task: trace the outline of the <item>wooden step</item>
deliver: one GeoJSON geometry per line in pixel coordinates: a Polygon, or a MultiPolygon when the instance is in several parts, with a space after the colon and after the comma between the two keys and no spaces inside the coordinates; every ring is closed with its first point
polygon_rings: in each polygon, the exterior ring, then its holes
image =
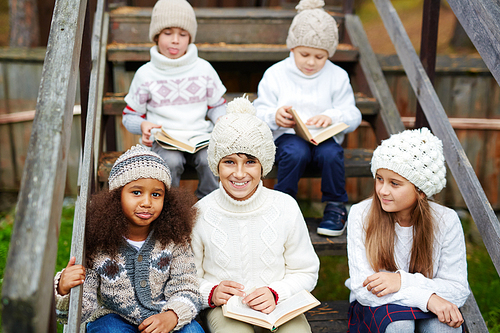
{"type": "MultiPolygon", "coordinates": [[[[215,43],[224,42],[228,44],[285,44],[288,30],[293,18],[297,12],[293,9],[271,8],[258,8],[254,7],[248,8],[238,7],[240,8],[195,8],[198,26],[195,43],[215,43]]],[[[149,41],[149,30],[152,8],[132,7],[120,7],[110,12],[109,43],[144,43],[149,41]]],[[[344,24],[344,15],[337,12],[330,12],[335,19],[341,31],[344,24]]],[[[339,31],[341,37],[343,32],[339,31]]]]}
{"type": "MultiPolygon", "coordinates": [[[[371,177],[370,164],[371,158],[373,151],[368,149],[344,149],[345,171],[345,177],[371,177]]],[[[113,152],[102,152],[99,158],[98,169],[98,181],[102,183],[106,183],[111,169],[115,161],[124,152],[111,151],[113,152]]],[[[190,180],[197,179],[196,169],[186,164],[184,173],[182,175],[182,180],[190,180]]],[[[305,170],[303,178],[321,178],[321,175],[318,170],[311,168],[305,170]]],[[[277,169],[275,165],[266,177],[269,179],[275,179],[277,175],[277,169]]]]}
{"type": "MultiPolygon", "coordinates": [[[[103,100],[103,115],[111,115],[117,116],[122,115],[123,110],[126,106],[124,99],[126,93],[119,93],[117,94],[107,93],[103,100]]],[[[360,93],[356,93],[355,96],[356,101],[356,105],[360,110],[364,118],[378,114],[379,109],[379,105],[375,98],[368,97],[360,93]]],[[[226,93],[224,96],[227,102],[232,101],[235,97],[239,97],[243,95],[243,93],[226,93]]],[[[254,93],[247,93],[248,97],[252,102],[258,96],[254,93]]]]}
{"type": "MultiPolygon", "coordinates": [[[[224,42],[219,42],[215,43],[196,43],[199,57],[208,61],[244,62],[242,61],[277,62],[286,58],[290,53],[285,44],[231,44],[224,42]]],[[[153,43],[114,43],[107,46],[107,60],[114,62],[146,62],[150,60],[150,49],[153,43]]],[[[357,49],[351,45],[347,44],[339,44],[337,52],[329,59],[335,63],[346,62],[354,62],[358,60],[359,54],[357,49]]]]}
{"type": "Polygon", "coordinates": [[[346,332],[348,327],[348,316],[349,302],[346,300],[342,300],[338,301],[331,301],[323,302],[318,306],[305,313],[311,327],[312,333],[335,333],[346,332]]]}

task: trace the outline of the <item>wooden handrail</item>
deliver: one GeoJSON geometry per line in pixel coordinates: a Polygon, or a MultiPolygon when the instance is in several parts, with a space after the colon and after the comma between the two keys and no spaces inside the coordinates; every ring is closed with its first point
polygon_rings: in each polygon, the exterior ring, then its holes
{"type": "MultiPolygon", "coordinates": [[[[71,248],[71,256],[76,257],[76,264],[80,264],[84,265],[85,258],[84,247],[85,242],[84,238],[85,232],[86,211],[91,189],[91,183],[93,179],[94,159],[94,148],[96,115],[96,111],[102,102],[98,96],[103,96],[99,92],[102,56],[102,52],[106,49],[101,47],[101,41],[103,37],[103,28],[105,0],[98,0],[96,11],[94,18],[94,24],[91,43],[91,69],[89,85],[89,96],[84,144],[83,155],[82,161],[80,167],[79,182],[80,188],[75,207],[71,248]]],[[[81,285],[71,289],[68,319],[68,323],[65,328],[65,333],[76,333],[80,331],[80,327],[83,289],[81,285]]]]}
{"type": "Polygon", "coordinates": [[[2,295],[2,323],[4,332],[47,332],[49,327],[55,327],[55,323],[50,320],[53,307],[49,306],[53,301],[53,277],[57,252],[57,245],[65,183],[77,79],[78,75],[77,70],[80,56],[83,22],[87,0],[56,0],[54,12],[38,96],[38,101],[27,156],[25,163],[8,258],[4,276],[2,295]]]}
{"type": "MultiPolygon", "coordinates": [[[[393,43],[413,89],[423,110],[433,132],[443,141],[443,145],[445,158],[470,212],[479,230],[496,270],[500,275],[500,224],[458,139],[451,125],[435,91],[415,51],[396,11],[389,0],[373,0],[393,43]]],[[[486,326],[481,316],[478,323],[477,311],[479,311],[475,302],[471,303],[472,295],[467,304],[473,304],[467,310],[473,310],[473,315],[469,316],[469,319],[474,321],[475,327],[471,332],[483,332],[486,326]]],[[[467,322],[469,313],[463,313],[467,322]]]]}
{"type": "Polygon", "coordinates": [[[498,18],[500,17],[500,7],[497,0],[448,0],[448,3],[457,18],[498,83],[500,84],[500,22],[498,18]]]}

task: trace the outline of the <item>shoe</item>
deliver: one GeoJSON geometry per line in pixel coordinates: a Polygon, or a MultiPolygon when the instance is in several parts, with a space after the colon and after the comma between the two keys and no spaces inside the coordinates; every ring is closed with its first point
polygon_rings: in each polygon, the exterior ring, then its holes
{"type": "Polygon", "coordinates": [[[342,235],[346,227],[347,215],[346,209],[344,205],[337,205],[332,203],[328,203],[325,208],[323,217],[322,221],[317,229],[317,233],[320,235],[329,236],[338,236],[342,235]]]}

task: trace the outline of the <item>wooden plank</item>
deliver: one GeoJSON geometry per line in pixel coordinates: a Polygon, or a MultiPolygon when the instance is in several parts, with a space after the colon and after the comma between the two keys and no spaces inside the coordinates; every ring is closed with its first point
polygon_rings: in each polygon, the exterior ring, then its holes
{"type": "Polygon", "coordinates": [[[72,110],[75,99],[77,74],[86,1],[64,1],[58,0],[55,6],[50,35],[38,96],[37,110],[31,135],[28,153],[24,169],[15,220],[3,283],[2,296],[3,309],[2,320],[4,332],[46,332],[49,325],[51,307],[46,305],[51,304],[53,297],[53,279],[63,197],[72,120],[72,110]]]}
{"type": "MultiPolygon", "coordinates": [[[[231,44],[252,43],[281,44],[285,43],[289,27],[297,12],[293,9],[262,8],[252,7],[250,8],[195,8],[195,14],[197,19],[198,27],[195,42],[200,43],[217,43],[222,41],[231,44]]],[[[110,43],[143,43],[149,41],[149,28],[152,8],[121,7],[110,12],[110,43]]],[[[331,12],[339,25],[343,24],[342,14],[331,12]]]]}
{"type": "Polygon", "coordinates": [[[465,321],[465,327],[467,332],[488,332],[488,329],[484,321],[473,294],[471,290],[470,295],[465,303],[460,310],[462,311],[463,317],[465,321]]]}
{"type": "MultiPolygon", "coordinates": [[[[198,56],[208,61],[229,61],[233,62],[252,61],[269,61],[276,62],[286,58],[290,52],[285,44],[232,44],[222,42],[218,43],[197,43],[198,52],[198,56]]],[[[127,61],[142,62],[146,62],[150,60],[150,49],[153,43],[121,44],[114,43],[108,45],[107,49],[108,53],[107,60],[114,62],[123,62],[127,61]]],[[[331,59],[334,62],[352,62],[358,60],[358,50],[349,45],[345,44],[341,44],[336,52],[331,59]]]]}
{"type": "MultiPolygon", "coordinates": [[[[80,265],[85,265],[84,240],[85,233],[86,211],[92,185],[94,161],[94,146],[96,115],[99,99],[98,91],[100,79],[100,75],[105,75],[100,70],[101,52],[105,52],[105,49],[101,49],[102,27],[104,12],[105,0],[99,0],[97,4],[91,41],[91,70],[88,91],[88,104],[85,131],[83,155],[82,162],[80,168],[80,177],[79,182],[80,188],[75,207],[75,212],[73,226],[71,249],[71,256],[76,258],[75,264],[80,265]]],[[[83,285],[79,285],[71,289],[68,318],[68,323],[65,329],[65,333],[76,333],[80,331],[83,285]]]]}
{"type": "Polygon", "coordinates": [[[379,65],[375,54],[371,48],[369,41],[358,16],[347,14],[345,18],[346,22],[346,28],[353,45],[358,48],[360,55],[359,61],[362,68],[371,91],[373,95],[379,103],[380,107],[379,117],[385,129],[384,133],[380,132],[379,140],[384,139],[383,135],[387,136],[391,134],[397,133],[405,129],[400,117],[388,85],[383,74],[382,70],[379,65]]]}
{"type": "Polygon", "coordinates": [[[498,84],[500,84],[500,23],[498,19],[500,16],[500,7],[497,0],[477,0],[473,1],[465,0],[449,0],[448,2],[454,13],[486,64],[495,78],[498,84]]]}
{"type": "Polygon", "coordinates": [[[433,88],[401,22],[394,8],[389,0],[374,0],[375,4],[404,67],[412,86],[433,131],[443,142],[445,157],[463,196],[469,210],[481,234],[484,243],[498,273],[500,273],[500,224],[495,214],[459,141],[449,122],[437,95],[433,88]]]}
{"type": "Polygon", "coordinates": [[[5,61],[28,62],[36,62],[41,64],[44,60],[46,55],[46,48],[44,47],[22,48],[10,47],[0,47],[0,61],[4,62],[5,61]]]}
{"type": "Polygon", "coordinates": [[[345,299],[340,301],[332,301],[322,302],[319,306],[308,311],[305,314],[311,327],[313,333],[338,333],[347,331],[348,323],[348,314],[349,302],[345,299]]]}
{"type": "Polygon", "coordinates": [[[343,235],[334,237],[327,237],[318,235],[316,231],[318,226],[321,221],[321,218],[306,218],[306,221],[311,241],[318,256],[347,255],[347,243],[346,232],[343,233],[343,235]]]}
{"type": "MultiPolygon", "coordinates": [[[[103,115],[112,115],[117,116],[122,115],[122,111],[126,106],[124,99],[126,93],[120,93],[116,94],[108,93],[103,99],[103,115]]],[[[364,116],[376,115],[379,109],[379,105],[377,101],[373,98],[367,97],[359,93],[355,95],[356,101],[356,105],[361,111],[364,116]]],[[[232,101],[235,97],[239,97],[243,95],[243,93],[226,93],[224,96],[227,102],[232,101]]],[[[247,93],[248,97],[252,101],[257,97],[256,93],[247,93]]],[[[0,115],[0,124],[2,120],[0,115]]]]}

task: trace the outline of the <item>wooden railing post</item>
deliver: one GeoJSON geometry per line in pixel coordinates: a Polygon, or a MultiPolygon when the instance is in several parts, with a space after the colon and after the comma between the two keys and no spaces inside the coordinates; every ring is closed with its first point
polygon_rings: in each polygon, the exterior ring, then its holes
{"type": "Polygon", "coordinates": [[[4,332],[46,332],[48,328],[53,294],[53,278],[56,259],[61,213],[66,180],[66,173],[77,78],[77,72],[80,54],[83,22],[87,0],[58,0],[55,4],[54,12],[38,96],[35,116],[19,194],[15,219],[3,284],[2,295],[2,323],[4,332]]]}

